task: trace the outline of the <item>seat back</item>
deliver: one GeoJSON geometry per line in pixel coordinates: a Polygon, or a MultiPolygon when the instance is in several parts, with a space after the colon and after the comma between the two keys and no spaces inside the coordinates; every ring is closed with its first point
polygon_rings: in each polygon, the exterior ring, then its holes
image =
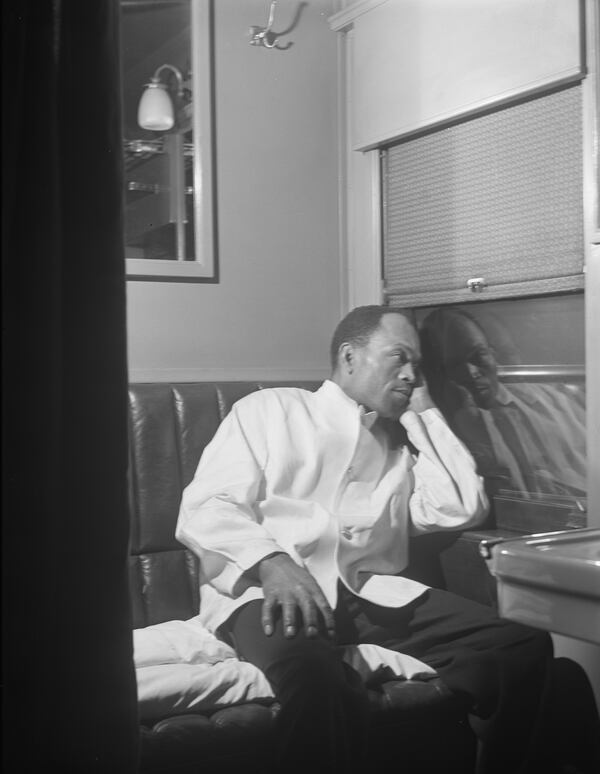
{"type": "Polygon", "coordinates": [[[297,386],[313,390],[320,384],[313,382],[276,383],[243,382],[203,383],[141,383],[129,385],[129,433],[130,437],[129,492],[131,520],[130,583],[134,627],[139,628],[169,620],[184,620],[198,614],[199,606],[198,559],[175,539],[175,530],[182,491],[192,479],[202,452],[235,401],[255,390],[275,386],[297,386]]]}

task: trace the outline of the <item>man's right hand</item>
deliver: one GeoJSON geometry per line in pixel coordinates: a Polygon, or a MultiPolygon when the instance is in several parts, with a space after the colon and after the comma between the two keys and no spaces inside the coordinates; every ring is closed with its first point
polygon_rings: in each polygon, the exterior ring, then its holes
{"type": "Polygon", "coordinates": [[[264,599],[262,611],[262,623],[265,634],[270,637],[274,630],[274,612],[280,607],[285,636],[290,638],[296,635],[297,630],[298,610],[301,614],[305,631],[307,637],[314,637],[318,633],[321,615],[329,637],[334,635],[334,618],[331,608],[318,584],[307,570],[296,564],[286,553],[277,553],[263,559],[256,567],[256,573],[263,587],[264,599]]]}

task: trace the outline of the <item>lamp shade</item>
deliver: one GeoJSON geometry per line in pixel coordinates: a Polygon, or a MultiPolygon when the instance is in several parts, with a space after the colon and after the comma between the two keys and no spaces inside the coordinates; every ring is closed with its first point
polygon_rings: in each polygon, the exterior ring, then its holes
{"type": "Polygon", "coordinates": [[[138,111],[138,123],[141,128],[154,131],[166,131],[171,129],[174,125],[174,111],[172,102],[166,85],[159,82],[151,81],[146,87],[139,102],[138,111]]]}

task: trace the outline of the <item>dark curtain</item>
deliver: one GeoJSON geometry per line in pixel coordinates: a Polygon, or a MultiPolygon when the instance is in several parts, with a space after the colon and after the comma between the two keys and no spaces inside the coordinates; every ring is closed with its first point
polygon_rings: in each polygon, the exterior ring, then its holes
{"type": "Polygon", "coordinates": [[[118,6],[116,0],[12,0],[3,4],[3,581],[3,759],[6,772],[134,772],[137,759],[137,717],[127,573],[128,550],[125,289],[122,237],[122,167],[120,145],[118,6]]]}

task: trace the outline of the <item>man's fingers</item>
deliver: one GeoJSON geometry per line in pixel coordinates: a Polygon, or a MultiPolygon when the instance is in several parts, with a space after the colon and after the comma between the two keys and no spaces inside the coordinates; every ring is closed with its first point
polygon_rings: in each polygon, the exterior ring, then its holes
{"type": "Polygon", "coordinates": [[[268,558],[259,564],[260,578],[263,586],[264,598],[262,613],[262,626],[266,636],[271,636],[275,628],[275,614],[281,617],[284,636],[290,638],[296,636],[299,626],[303,627],[307,637],[314,637],[325,627],[330,637],[334,635],[334,619],[332,610],[316,581],[305,569],[298,566],[287,555],[281,554],[268,558]]]}
{"type": "Polygon", "coordinates": [[[282,616],[284,635],[285,637],[290,638],[295,636],[297,629],[296,625],[297,617],[297,604],[295,600],[282,603],[282,616]]]}
{"type": "Polygon", "coordinates": [[[333,612],[326,599],[323,598],[323,602],[319,606],[319,608],[323,617],[325,627],[330,637],[333,637],[335,633],[335,622],[333,612]]]}
{"type": "Polygon", "coordinates": [[[322,616],[322,622],[329,636],[333,636],[335,628],[334,618],[332,610],[327,600],[319,589],[313,592],[312,596],[305,600],[301,607],[304,620],[304,625],[307,636],[312,637],[317,636],[321,623],[320,619],[322,616]]]}
{"type": "Polygon", "coordinates": [[[273,614],[274,600],[266,597],[263,602],[261,618],[263,630],[266,636],[271,636],[274,630],[273,614]]]}
{"type": "Polygon", "coordinates": [[[314,637],[318,634],[320,626],[320,616],[322,616],[324,626],[330,637],[334,632],[334,620],[332,611],[325,598],[318,594],[316,595],[305,601],[301,608],[302,610],[305,632],[308,637],[314,637]]]}
{"type": "Polygon", "coordinates": [[[305,600],[301,606],[305,632],[307,637],[315,637],[318,632],[318,608],[313,599],[311,598],[305,600]]]}

